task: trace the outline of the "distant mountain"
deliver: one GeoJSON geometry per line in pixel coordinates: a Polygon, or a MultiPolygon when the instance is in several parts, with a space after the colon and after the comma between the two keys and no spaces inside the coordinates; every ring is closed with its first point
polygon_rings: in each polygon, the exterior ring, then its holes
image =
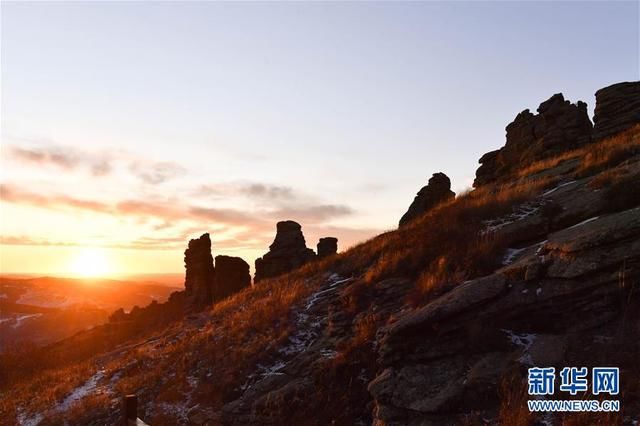
{"type": "Polygon", "coordinates": [[[67,337],[75,333],[105,322],[110,314],[118,308],[123,308],[128,311],[136,305],[145,306],[153,301],[164,302],[176,288],[150,282],[143,282],[97,279],[58,278],[54,277],[21,278],[0,276],[0,352],[19,345],[31,344],[40,345],[53,342],[67,337]]]}

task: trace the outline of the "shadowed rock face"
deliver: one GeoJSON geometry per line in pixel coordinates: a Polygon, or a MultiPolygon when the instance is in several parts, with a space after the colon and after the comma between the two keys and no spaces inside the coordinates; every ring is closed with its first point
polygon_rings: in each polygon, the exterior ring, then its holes
{"type": "Polygon", "coordinates": [[[200,238],[190,240],[188,247],[185,251],[184,256],[185,267],[186,271],[185,276],[185,291],[187,303],[191,308],[200,308],[213,303],[213,290],[215,275],[214,271],[213,258],[211,252],[211,241],[208,233],[204,233],[200,238]]]}
{"type": "Polygon", "coordinates": [[[593,136],[594,140],[599,140],[614,135],[640,123],[640,82],[623,82],[601,89],[596,92],[596,104],[594,112],[594,127],[593,136]]]}
{"type": "Polygon", "coordinates": [[[330,256],[337,253],[337,249],[338,249],[337,245],[338,239],[333,237],[325,237],[320,239],[317,245],[317,254],[318,258],[322,258],[330,256]]]}
{"type": "Polygon", "coordinates": [[[213,298],[216,302],[233,294],[251,285],[250,269],[249,264],[242,259],[243,258],[221,255],[215,256],[215,284],[213,292],[213,298]]]}
{"type": "Polygon", "coordinates": [[[575,105],[565,100],[562,94],[556,94],[539,105],[538,114],[533,114],[527,109],[518,114],[514,121],[506,127],[506,144],[501,149],[487,153],[479,161],[481,165],[476,172],[475,187],[502,180],[511,178],[516,170],[524,168],[536,161],[555,156],[560,153],[585,145],[591,141],[592,125],[587,114],[587,105],[579,100],[575,105]]]}
{"type": "Polygon", "coordinates": [[[436,173],[428,180],[428,185],[422,188],[417,194],[407,212],[400,218],[399,226],[405,225],[430,210],[437,205],[456,196],[450,189],[451,185],[450,179],[443,173],[436,173]]]}
{"type": "Polygon", "coordinates": [[[298,268],[316,257],[314,251],[306,247],[306,243],[299,224],[293,221],[282,221],[277,223],[277,233],[274,241],[270,246],[270,251],[261,258],[257,259],[255,265],[256,269],[255,278],[256,283],[263,279],[277,276],[291,271],[298,268]]]}

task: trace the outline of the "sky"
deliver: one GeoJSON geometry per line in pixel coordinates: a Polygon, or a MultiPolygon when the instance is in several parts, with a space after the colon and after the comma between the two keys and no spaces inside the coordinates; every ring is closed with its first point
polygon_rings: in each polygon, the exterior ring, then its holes
{"type": "Polygon", "coordinates": [[[639,2],[456,2],[86,2],[1,2],[0,272],[67,275],[93,268],[109,275],[183,272],[183,251],[189,239],[210,231],[214,254],[241,256],[250,263],[269,249],[277,221],[289,219],[301,222],[308,246],[314,248],[320,236],[338,236],[341,250],[393,227],[433,172],[446,172],[456,193],[470,188],[480,155],[504,145],[505,126],[527,107],[532,110],[555,93],[562,92],[567,99],[587,101],[592,115],[596,90],[613,83],[640,79],[639,2]]]}

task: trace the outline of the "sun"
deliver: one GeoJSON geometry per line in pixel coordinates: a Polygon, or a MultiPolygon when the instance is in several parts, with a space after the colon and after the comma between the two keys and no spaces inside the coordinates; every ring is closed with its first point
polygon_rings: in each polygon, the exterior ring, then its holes
{"type": "Polygon", "coordinates": [[[71,267],[71,271],[74,275],[88,278],[104,276],[110,272],[110,267],[106,253],[102,250],[92,248],[88,248],[79,252],[72,262],[71,267]]]}

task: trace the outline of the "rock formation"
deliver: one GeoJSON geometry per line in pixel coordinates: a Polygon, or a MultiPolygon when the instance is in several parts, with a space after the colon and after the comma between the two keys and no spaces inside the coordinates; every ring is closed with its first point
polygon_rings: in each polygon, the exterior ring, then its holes
{"type": "Polygon", "coordinates": [[[265,278],[274,277],[291,271],[314,259],[315,255],[314,251],[306,247],[305,239],[301,230],[301,226],[296,222],[288,220],[277,223],[277,230],[275,240],[270,246],[270,250],[263,257],[256,260],[255,267],[256,268],[254,281],[257,282],[265,278]]]}
{"type": "Polygon", "coordinates": [[[518,114],[514,121],[506,127],[506,145],[499,150],[490,152],[481,157],[480,161],[481,165],[476,172],[476,178],[473,184],[477,187],[492,182],[508,179],[513,176],[514,171],[523,168],[536,161],[553,156],[565,151],[577,148],[591,141],[592,126],[587,113],[587,105],[579,100],[575,105],[565,100],[562,94],[556,94],[539,105],[538,114],[533,114],[527,109],[518,114]]]}
{"type": "Polygon", "coordinates": [[[451,189],[451,183],[449,178],[443,173],[435,173],[429,180],[427,186],[424,186],[417,194],[406,213],[400,218],[399,226],[403,226],[422,215],[437,205],[445,201],[455,197],[455,193],[451,189]]]}
{"type": "Polygon", "coordinates": [[[325,237],[320,239],[317,245],[317,254],[318,258],[322,258],[330,256],[336,254],[338,249],[337,242],[338,244],[338,239],[334,237],[325,237]]]}
{"type": "Polygon", "coordinates": [[[185,294],[188,305],[193,308],[201,308],[213,302],[213,290],[215,278],[213,259],[211,252],[211,241],[208,233],[204,233],[200,238],[190,240],[187,248],[184,253],[185,273],[185,294]]]}
{"type": "Polygon", "coordinates": [[[213,290],[213,300],[217,302],[251,285],[250,269],[249,264],[239,257],[235,257],[222,255],[215,256],[215,284],[213,290]]]}
{"type": "Polygon", "coordinates": [[[608,137],[625,130],[640,122],[640,82],[623,82],[606,87],[601,89],[596,92],[596,104],[594,114],[594,119],[593,140],[599,140],[608,137]]]}

